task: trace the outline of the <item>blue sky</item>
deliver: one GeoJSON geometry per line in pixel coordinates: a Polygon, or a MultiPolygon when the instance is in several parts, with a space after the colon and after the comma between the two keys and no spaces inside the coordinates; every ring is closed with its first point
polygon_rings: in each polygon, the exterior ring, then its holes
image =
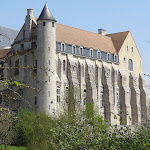
{"type": "MultiPolygon", "coordinates": [[[[142,57],[142,67],[143,73],[150,74],[150,42],[146,42],[150,40],[150,0],[121,0],[91,0],[47,0],[47,3],[53,15],[57,21],[59,23],[78,28],[97,33],[97,28],[103,28],[107,30],[107,33],[112,33],[126,31],[130,30],[132,34],[142,57]]],[[[46,0],[1,0],[0,5],[0,25],[3,26],[13,28],[19,30],[22,26],[24,22],[26,14],[26,9],[30,8],[34,9],[34,14],[37,18],[39,16],[42,10],[46,0]]],[[[145,77],[147,85],[150,85],[150,78],[145,77]]],[[[148,89],[149,94],[150,93],[150,89],[148,89]]]]}

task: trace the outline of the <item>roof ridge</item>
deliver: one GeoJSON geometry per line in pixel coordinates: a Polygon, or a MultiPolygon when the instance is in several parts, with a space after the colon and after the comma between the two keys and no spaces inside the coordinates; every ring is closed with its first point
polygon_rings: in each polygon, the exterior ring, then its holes
{"type": "Polygon", "coordinates": [[[55,23],[61,25],[75,29],[87,32],[97,35],[104,37],[108,38],[106,37],[111,38],[106,35],[103,35],[93,32],[82,29],[74,27],[73,27],[66,25],[58,23],[55,23]]]}

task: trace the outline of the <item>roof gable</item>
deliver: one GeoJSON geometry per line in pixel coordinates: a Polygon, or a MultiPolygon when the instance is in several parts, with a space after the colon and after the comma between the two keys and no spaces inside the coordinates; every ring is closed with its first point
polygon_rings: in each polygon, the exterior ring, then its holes
{"type": "Polygon", "coordinates": [[[130,31],[126,31],[124,32],[115,33],[111,34],[107,34],[107,36],[111,38],[117,53],[119,53],[120,50],[129,32],[130,31]]]}

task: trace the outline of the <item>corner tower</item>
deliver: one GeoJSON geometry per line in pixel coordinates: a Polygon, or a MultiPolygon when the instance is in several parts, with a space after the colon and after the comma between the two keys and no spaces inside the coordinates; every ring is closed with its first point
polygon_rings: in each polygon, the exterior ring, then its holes
{"type": "Polygon", "coordinates": [[[40,91],[38,95],[38,111],[40,112],[44,112],[48,115],[54,115],[56,110],[56,66],[55,62],[56,48],[56,30],[55,32],[56,21],[50,11],[47,4],[46,3],[37,21],[37,67],[38,65],[37,74],[37,81],[40,91]]]}

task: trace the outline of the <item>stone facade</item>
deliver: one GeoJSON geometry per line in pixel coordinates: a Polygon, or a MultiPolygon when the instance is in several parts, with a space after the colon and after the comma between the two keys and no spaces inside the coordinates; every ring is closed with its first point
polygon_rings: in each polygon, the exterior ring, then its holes
{"type": "MultiPolygon", "coordinates": [[[[32,90],[25,88],[20,88],[16,89],[26,101],[20,100],[8,103],[9,108],[17,111],[21,107],[27,107],[32,110],[39,112],[45,112],[47,115],[56,116],[68,110],[74,110],[78,112],[81,110],[86,109],[86,104],[93,103],[94,109],[113,125],[117,124],[130,125],[140,124],[143,119],[147,118],[148,112],[148,99],[143,78],[141,72],[141,58],[135,44],[130,32],[127,32],[125,35],[121,33],[117,33],[117,36],[113,34],[109,35],[102,35],[94,33],[90,33],[77,29],[58,24],[49,10],[46,3],[39,18],[37,20],[33,15],[33,10],[29,9],[26,18],[25,23],[19,33],[12,45],[11,53],[5,59],[5,66],[19,68],[25,67],[25,69],[12,69],[5,71],[4,75],[8,77],[14,77],[19,81],[25,84],[40,90],[41,91],[32,90]],[[70,36],[68,37],[70,31],[74,31],[74,35],[80,33],[81,36],[90,34],[88,38],[84,36],[84,40],[80,40],[80,36],[70,36]],[[67,99],[70,91],[72,94],[72,103],[67,99]],[[132,53],[130,53],[125,49],[132,46],[132,53]],[[99,41],[98,42],[92,40],[96,37],[99,41]],[[116,42],[120,44],[119,48],[115,44],[116,42]],[[121,41],[119,36],[123,37],[121,41]],[[58,31],[62,33],[62,35],[58,33],[58,31]],[[64,35],[64,31],[68,34],[64,35]],[[125,56],[126,61],[123,61],[125,56]],[[99,42],[103,44],[98,45],[99,42]],[[27,102],[32,106],[30,107],[27,102]]],[[[7,89],[3,88],[2,92],[12,94],[7,89]]]]}

